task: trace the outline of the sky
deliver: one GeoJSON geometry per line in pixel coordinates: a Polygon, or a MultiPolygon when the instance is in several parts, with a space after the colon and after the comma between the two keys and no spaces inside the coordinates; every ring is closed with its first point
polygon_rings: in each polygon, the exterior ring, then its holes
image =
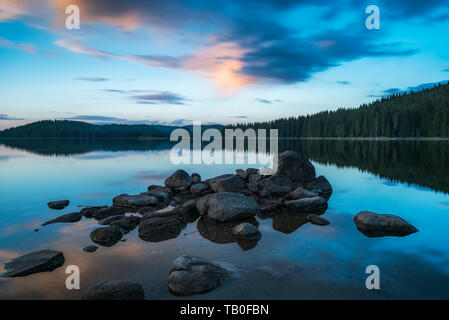
{"type": "Polygon", "coordinates": [[[191,124],[195,119],[207,123],[232,123],[262,121],[344,108],[354,108],[388,94],[425,87],[449,79],[449,0],[391,0],[369,1],[343,0],[218,0],[214,1],[184,0],[0,0],[0,130],[38,120],[55,119],[69,119],[97,123],[141,123],[174,125],[191,124]],[[66,29],[66,7],[74,4],[80,9],[80,29],[66,29]],[[380,29],[368,29],[364,23],[369,15],[365,11],[368,5],[376,5],[380,11],[380,29]]]}

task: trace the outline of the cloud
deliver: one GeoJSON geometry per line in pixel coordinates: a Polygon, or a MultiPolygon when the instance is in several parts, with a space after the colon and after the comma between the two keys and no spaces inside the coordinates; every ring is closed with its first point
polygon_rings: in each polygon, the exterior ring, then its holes
{"type": "Polygon", "coordinates": [[[407,93],[413,91],[419,91],[427,89],[431,89],[439,84],[443,85],[449,83],[449,79],[444,81],[420,84],[416,86],[410,86],[405,89],[395,88],[391,88],[384,90],[383,90],[381,94],[373,94],[367,96],[369,97],[383,97],[392,95],[397,94],[407,93]]]}
{"type": "Polygon", "coordinates": [[[0,47],[7,48],[16,49],[20,50],[24,52],[33,54],[38,53],[38,49],[33,45],[28,43],[21,43],[23,44],[13,42],[7,39],[0,37],[0,47]]]}
{"type": "Polygon", "coordinates": [[[342,85],[349,85],[353,83],[349,81],[340,80],[335,82],[335,83],[342,85]]]}
{"type": "Polygon", "coordinates": [[[106,116],[92,115],[79,115],[72,117],[68,118],[64,118],[64,120],[78,120],[97,121],[116,122],[128,121],[126,119],[113,117],[106,116]]]}
{"type": "Polygon", "coordinates": [[[280,100],[278,99],[271,100],[267,99],[264,99],[256,98],[255,101],[266,104],[270,104],[276,102],[280,102],[280,100]]]}
{"type": "Polygon", "coordinates": [[[164,92],[154,92],[147,94],[134,96],[131,98],[136,99],[138,103],[143,104],[169,104],[184,105],[186,100],[185,98],[178,94],[166,91],[162,91],[164,92]]]}
{"type": "Polygon", "coordinates": [[[246,119],[250,117],[242,115],[240,116],[234,116],[231,118],[240,119],[246,119]]]}
{"type": "Polygon", "coordinates": [[[118,93],[127,93],[127,91],[118,89],[104,89],[105,92],[118,93]]]}
{"type": "Polygon", "coordinates": [[[22,118],[18,118],[9,116],[5,114],[0,114],[0,120],[25,120],[22,118]]]}
{"type": "Polygon", "coordinates": [[[109,79],[108,78],[100,77],[81,77],[73,79],[76,80],[81,81],[98,82],[102,82],[109,81],[109,79]]]}

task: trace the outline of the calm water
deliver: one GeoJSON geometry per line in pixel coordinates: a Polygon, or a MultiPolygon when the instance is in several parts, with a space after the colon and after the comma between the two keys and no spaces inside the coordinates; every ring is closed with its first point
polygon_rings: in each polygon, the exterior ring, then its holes
{"type": "Polygon", "coordinates": [[[123,193],[135,194],[144,191],[151,184],[162,184],[165,178],[178,168],[199,173],[204,179],[233,171],[246,165],[174,166],[169,162],[169,142],[40,140],[5,141],[0,144],[0,271],[4,262],[21,254],[40,249],[57,249],[63,251],[66,259],[64,266],[51,272],[10,279],[0,278],[0,298],[63,299],[78,299],[89,286],[103,281],[125,279],[142,283],[148,299],[182,299],[169,294],[167,286],[168,269],[175,258],[185,253],[200,256],[220,263],[234,271],[234,278],[223,286],[207,294],[188,297],[195,299],[266,299],[351,298],[373,299],[384,298],[449,298],[449,183],[448,142],[419,142],[413,141],[365,142],[289,140],[280,142],[280,148],[296,150],[311,158],[319,175],[325,175],[335,189],[324,217],[332,224],[322,227],[306,223],[299,217],[281,214],[265,219],[258,218],[262,238],[253,249],[244,250],[230,238],[212,226],[190,223],[177,238],[161,242],[146,242],[137,237],[137,229],[124,236],[126,241],[109,248],[101,247],[96,253],[84,253],[81,248],[93,244],[88,235],[97,225],[95,220],[82,218],[81,222],[40,227],[41,223],[61,214],[80,210],[79,205],[110,205],[114,196],[123,193]],[[421,231],[406,237],[367,238],[356,229],[352,219],[361,210],[398,214],[421,231]],[[78,265],[81,271],[81,291],[65,290],[65,265],[78,265]],[[365,267],[372,264],[379,266],[381,273],[381,290],[370,291],[365,288],[365,267]],[[60,212],[48,209],[45,202],[59,199],[71,199],[71,205],[60,212]]]}

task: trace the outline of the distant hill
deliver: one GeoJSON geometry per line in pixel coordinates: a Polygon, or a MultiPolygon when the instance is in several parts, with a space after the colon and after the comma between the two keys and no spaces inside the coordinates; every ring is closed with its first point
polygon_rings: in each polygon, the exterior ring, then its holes
{"type": "Polygon", "coordinates": [[[379,99],[369,104],[364,104],[355,109],[339,109],[335,111],[324,111],[311,115],[286,118],[265,122],[240,124],[228,126],[229,129],[238,127],[244,130],[248,128],[263,128],[267,129],[276,128],[280,137],[449,137],[449,84],[439,84],[432,88],[415,92],[413,91],[403,92],[379,99]]]}
{"type": "MultiPolygon", "coordinates": [[[[79,121],[59,120],[44,120],[13,128],[10,128],[0,132],[0,138],[151,138],[169,138],[172,130],[179,128],[174,126],[152,125],[135,125],[113,124],[97,125],[79,121]]],[[[218,125],[202,126],[202,130],[213,127],[219,129],[223,126],[218,125]]],[[[191,132],[192,126],[185,126],[183,127],[191,132]]]]}

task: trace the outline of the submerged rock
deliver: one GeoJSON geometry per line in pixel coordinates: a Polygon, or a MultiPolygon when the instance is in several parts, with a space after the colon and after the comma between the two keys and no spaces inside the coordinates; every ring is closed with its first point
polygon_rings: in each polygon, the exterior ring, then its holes
{"type": "Polygon", "coordinates": [[[315,192],[311,191],[308,190],[301,187],[297,187],[296,189],[286,195],[285,194],[285,198],[291,200],[295,200],[305,198],[311,198],[319,196],[319,194],[315,192]]]}
{"type": "Polygon", "coordinates": [[[87,218],[91,218],[93,217],[95,212],[101,209],[106,208],[108,207],[106,206],[90,206],[83,208],[80,212],[83,216],[87,218]]]}
{"type": "Polygon", "coordinates": [[[92,241],[100,245],[108,247],[112,246],[118,242],[122,237],[122,233],[118,227],[112,226],[108,226],[110,227],[104,227],[98,228],[94,230],[90,233],[90,237],[92,241]]]}
{"type": "Polygon", "coordinates": [[[187,190],[190,186],[192,183],[192,179],[190,175],[185,171],[179,169],[165,180],[165,185],[170,188],[177,191],[187,190]]]}
{"type": "Polygon", "coordinates": [[[261,233],[259,232],[258,228],[253,225],[254,224],[246,223],[241,223],[233,227],[233,234],[238,238],[246,240],[259,240],[261,237],[261,233]]]}
{"type": "Polygon", "coordinates": [[[111,207],[102,208],[93,213],[93,217],[97,220],[101,220],[105,218],[117,215],[124,215],[126,211],[123,208],[114,206],[109,206],[111,207]]]}
{"type": "Polygon", "coordinates": [[[237,175],[231,175],[229,176],[213,178],[212,180],[209,180],[209,184],[211,188],[214,192],[238,192],[244,189],[245,188],[245,184],[243,180],[237,175]]]}
{"type": "Polygon", "coordinates": [[[86,293],[82,297],[83,300],[145,300],[145,293],[143,288],[140,284],[127,281],[109,281],[94,286],[88,289],[86,293]]]}
{"type": "Polygon", "coordinates": [[[51,209],[61,210],[62,209],[66,207],[70,204],[70,201],[68,200],[59,200],[57,201],[52,201],[47,203],[47,206],[51,209]]]}
{"type": "Polygon", "coordinates": [[[53,250],[42,250],[35,252],[29,253],[15,258],[9,261],[4,264],[4,272],[0,274],[1,277],[18,277],[36,273],[40,272],[51,271],[64,264],[65,259],[63,253],[59,251],[53,250]]]}
{"type": "Polygon", "coordinates": [[[242,220],[222,222],[219,222],[211,219],[206,216],[202,216],[197,223],[197,228],[200,235],[204,238],[212,242],[219,244],[223,244],[237,242],[241,238],[236,238],[233,232],[233,228],[238,225],[244,223],[248,223],[253,225],[256,229],[258,225],[258,221],[253,218],[242,220]]]}
{"type": "Polygon", "coordinates": [[[315,197],[311,198],[305,198],[294,200],[285,201],[284,206],[288,209],[292,211],[305,212],[324,212],[327,208],[328,205],[326,200],[324,198],[320,197],[315,197]]]}
{"type": "Polygon", "coordinates": [[[168,286],[173,293],[179,295],[190,295],[207,292],[216,288],[225,282],[230,277],[230,272],[223,268],[202,258],[183,255],[174,261],[169,271],[168,286]]]}
{"type": "Polygon", "coordinates": [[[45,226],[50,224],[59,223],[67,223],[76,222],[81,220],[82,216],[80,212],[75,212],[67,214],[58,217],[56,218],[43,223],[42,226],[45,226]]]}
{"type": "Polygon", "coordinates": [[[372,212],[366,211],[362,211],[357,214],[354,218],[354,222],[356,225],[358,230],[368,237],[398,236],[405,236],[419,231],[418,229],[401,218],[397,216],[390,214],[377,214],[372,212]]]}
{"type": "Polygon", "coordinates": [[[322,226],[330,224],[331,223],[327,220],[315,214],[310,214],[306,216],[307,221],[311,222],[310,223],[322,226]]]}
{"type": "Polygon", "coordinates": [[[220,193],[211,194],[201,197],[197,202],[197,208],[201,216],[202,215],[208,215],[209,218],[219,221],[226,221],[235,220],[253,217],[259,212],[259,209],[256,200],[247,197],[239,193],[227,192],[218,192],[220,193]]]}
{"type": "Polygon", "coordinates": [[[315,169],[313,165],[307,158],[300,154],[293,151],[285,151],[278,156],[278,160],[277,173],[284,175],[288,177],[293,181],[306,182],[313,180],[316,176],[315,169]]]}
{"type": "Polygon", "coordinates": [[[90,253],[91,253],[95,252],[98,248],[98,246],[92,245],[88,246],[87,246],[83,248],[83,251],[90,253]]]}
{"type": "Polygon", "coordinates": [[[306,185],[307,189],[319,194],[319,196],[320,196],[328,200],[332,194],[333,190],[331,185],[327,179],[323,176],[319,176],[314,180],[306,185]]]}

